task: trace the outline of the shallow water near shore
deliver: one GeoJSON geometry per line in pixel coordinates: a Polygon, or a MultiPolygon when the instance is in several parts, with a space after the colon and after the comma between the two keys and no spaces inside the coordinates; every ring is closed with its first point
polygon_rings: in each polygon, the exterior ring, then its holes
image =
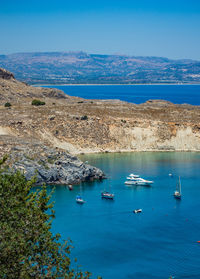
{"type": "Polygon", "coordinates": [[[141,152],[137,153],[96,154],[80,156],[82,160],[100,168],[106,173],[108,179],[101,181],[82,183],[83,197],[86,201],[85,205],[80,205],[75,202],[75,198],[79,191],[81,186],[75,186],[73,191],[69,191],[66,186],[57,186],[53,198],[55,202],[56,218],[53,223],[52,231],[61,233],[63,239],[71,238],[74,246],[72,257],[77,257],[82,270],[89,270],[93,274],[92,279],[99,275],[106,279],[126,279],[167,278],[171,275],[177,278],[200,278],[200,246],[197,242],[200,238],[200,173],[199,169],[200,163],[200,153],[166,152],[141,152]],[[153,187],[136,186],[125,186],[124,182],[127,175],[132,172],[154,181],[153,187]],[[174,199],[173,194],[179,174],[181,176],[183,199],[179,201],[174,199]],[[102,200],[100,195],[101,191],[110,187],[115,194],[115,200],[102,200]],[[139,214],[132,213],[135,208],[142,208],[143,212],[139,214]],[[174,174],[171,178],[168,173],[174,174]]]}

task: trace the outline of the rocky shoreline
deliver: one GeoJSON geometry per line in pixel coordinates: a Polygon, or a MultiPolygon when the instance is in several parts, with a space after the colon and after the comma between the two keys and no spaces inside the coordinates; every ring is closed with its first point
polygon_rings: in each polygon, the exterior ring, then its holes
{"type": "Polygon", "coordinates": [[[9,155],[8,162],[10,169],[15,170],[13,171],[19,170],[24,173],[27,180],[29,180],[34,176],[36,176],[36,184],[41,185],[42,183],[51,184],[67,185],[68,184],[78,184],[81,182],[87,181],[100,180],[105,178],[105,174],[99,169],[86,163],[84,163],[76,157],[66,152],[61,150],[57,150],[44,146],[39,143],[35,143],[31,147],[30,144],[13,147],[9,155]]]}

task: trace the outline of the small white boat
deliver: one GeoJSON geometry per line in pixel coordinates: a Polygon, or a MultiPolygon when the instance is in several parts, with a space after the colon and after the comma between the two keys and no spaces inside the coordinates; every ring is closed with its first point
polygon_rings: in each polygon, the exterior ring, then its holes
{"type": "Polygon", "coordinates": [[[174,197],[177,199],[181,199],[181,195],[182,197],[181,192],[181,186],[180,177],[179,175],[179,180],[176,186],[176,191],[174,193],[174,197]]]}
{"type": "Polygon", "coordinates": [[[109,192],[105,191],[101,193],[101,197],[107,199],[114,199],[114,194],[113,194],[109,192]]]}
{"type": "Polygon", "coordinates": [[[136,209],[132,211],[135,213],[135,214],[143,212],[142,211],[142,209],[136,209]]]}
{"type": "Polygon", "coordinates": [[[83,198],[82,197],[82,187],[80,184],[80,192],[76,197],[76,202],[80,204],[84,204],[85,202],[83,198]]]}
{"type": "Polygon", "coordinates": [[[80,204],[84,204],[85,202],[82,198],[81,196],[77,196],[76,198],[76,202],[80,204]]]}

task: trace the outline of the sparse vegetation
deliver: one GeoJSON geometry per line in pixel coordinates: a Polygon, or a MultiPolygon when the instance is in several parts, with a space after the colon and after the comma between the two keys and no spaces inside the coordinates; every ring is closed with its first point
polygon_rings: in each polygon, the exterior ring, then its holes
{"type": "Polygon", "coordinates": [[[57,159],[56,156],[54,156],[52,157],[47,159],[47,160],[49,164],[53,164],[56,160],[57,159]]]}
{"type": "Polygon", "coordinates": [[[36,158],[30,156],[26,154],[25,153],[25,158],[32,161],[36,158]]]}
{"type": "Polygon", "coordinates": [[[81,117],[81,120],[88,120],[88,116],[86,115],[85,115],[81,117]]]}
{"type": "Polygon", "coordinates": [[[32,105],[37,106],[45,105],[45,102],[43,101],[38,100],[40,99],[35,99],[32,101],[32,105]]]}
{"type": "Polygon", "coordinates": [[[4,106],[7,107],[11,107],[12,106],[11,103],[7,102],[6,102],[4,106]]]}
{"type": "Polygon", "coordinates": [[[46,162],[42,160],[40,160],[39,159],[38,164],[42,166],[46,169],[50,169],[49,168],[46,162]]]}

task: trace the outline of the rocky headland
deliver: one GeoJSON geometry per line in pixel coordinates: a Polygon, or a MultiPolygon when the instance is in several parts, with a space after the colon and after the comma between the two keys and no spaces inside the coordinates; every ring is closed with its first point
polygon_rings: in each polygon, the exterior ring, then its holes
{"type": "Polygon", "coordinates": [[[37,184],[42,184],[44,181],[48,184],[77,184],[84,181],[89,181],[97,179],[103,179],[105,176],[101,170],[81,161],[76,157],[62,150],[57,150],[48,147],[39,142],[26,142],[26,144],[22,144],[21,145],[19,141],[15,148],[13,147],[8,160],[9,165],[15,170],[19,170],[23,172],[25,176],[28,180],[35,176],[37,177],[37,184]]]}
{"type": "Polygon", "coordinates": [[[100,178],[103,176],[102,172],[81,162],[77,159],[73,159],[75,155],[83,153],[104,152],[143,151],[200,151],[200,107],[186,104],[178,105],[161,100],[150,100],[143,104],[138,105],[117,100],[87,100],[76,97],[71,97],[59,90],[29,86],[16,80],[12,74],[1,69],[0,76],[0,155],[7,153],[12,154],[11,158],[18,158],[14,166],[24,168],[28,178],[36,169],[40,171],[39,181],[63,183],[71,183],[84,180],[100,178]],[[70,175],[71,165],[67,161],[75,163],[74,172],[79,176],[73,179],[70,175]],[[30,103],[36,98],[46,103],[42,106],[34,106],[30,103]],[[51,154],[57,154],[55,160],[50,159],[51,154]],[[11,107],[5,107],[5,102],[11,102],[11,107]],[[80,170],[79,175],[75,169],[80,170]]]}

